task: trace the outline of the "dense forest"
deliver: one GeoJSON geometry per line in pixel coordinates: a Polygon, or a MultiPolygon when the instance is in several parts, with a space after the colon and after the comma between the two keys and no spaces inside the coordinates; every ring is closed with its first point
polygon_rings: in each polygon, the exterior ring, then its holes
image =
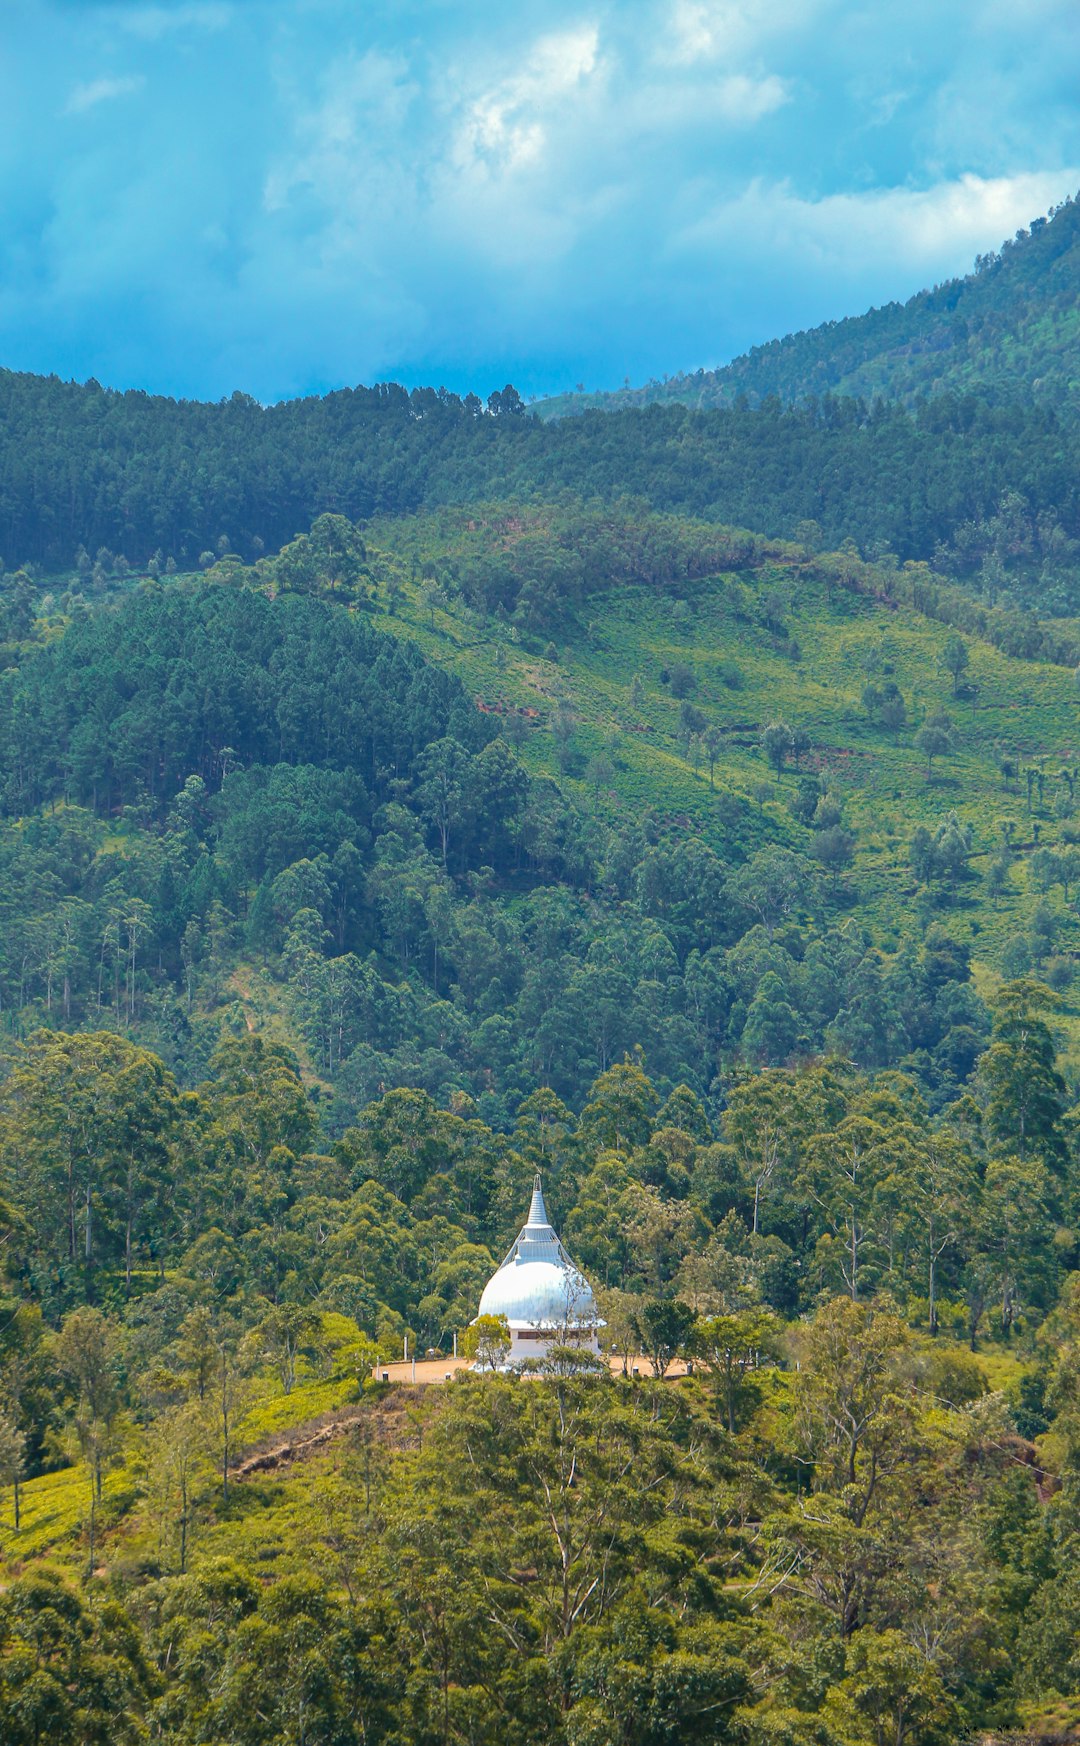
{"type": "Polygon", "coordinates": [[[2,1452],[9,1581],[0,1598],[0,1708],[7,1740],[348,1741],[544,1740],[951,1741],[991,1724],[1071,1714],[1075,1636],[1075,1379],[1077,1340],[1069,1131],[1039,989],[1020,982],[1003,989],[974,1096],[932,1121],[909,1079],[858,1074],[838,1061],[756,1075],[733,1092],[717,1131],[689,1089],[661,1099],[638,1065],[618,1064],[594,1082],[579,1118],[545,1089],[524,1100],[510,1136],[495,1136],[465,1100],[444,1111],[420,1093],[390,1091],[326,1155],[311,1151],[317,1116],[286,1053],[252,1036],[223,1044],[198,1090],[184,1095],[157,1058],[113,1033],[33,1036],[9,1073],[0,1118],[10,1200],[6,1266],[27,1295],[4,1306],[2,1452]],[[441,1345],[467,1318],[539,1164],[574,1248],[598,1283],[610,1344],[646,1376],[602,1378],[577,1354],[556,1356],[536,1381],[475,1375],[420,1393],[366,1381],[371,1360],[404,1334],[441,1345]],[[661,1380],[680,1354],[693,1359],[692,1380],[661,1380]]]}
{"type": "MultiPolygon", "coordinates": [[[[904,407],[828,397],[804,406],[651,407],[544,424],[507,387],[487,401],[383,387],[265,409],[240,395],[215,408],[7,374],[0,385],[0,1236],[0,1736],[5,1746],[671,1746],[923,1746],[1076,1739],[1080,1718],[1080,834],[1075,425],[1045,397],[966,391],[904,407]],[[482,1289],[522,1223],[537,1171],[556,1225],[600,1301],[603,1358],[560,1345],[521,1376],[484,1366],[503,1330],[472,1327],[482,1289]]],[[[1032,272],[1055,309],[1075,207],[982,266],[958,307],[1015,309],[1032,272]]],[[[847,387],[843,327],[827,382],[847,387]]]]}
{"type": "Polygon", "coordinates": [[[772,395],[787,403],[830,394],[908,402],[931,396],[977,392],[980,400],[1034,399],[1075,412],[1080,363],[1080,330],[1076,307],[1080,254],[1080,201],[1069,199],[993,250],[976,258],[972,274],[934,286],[909,299],[769,342],[719,368],[675,375],[636,389],[561,396],[543,403],[543,416],[556,417],[591,407],[607,410],[677,402],[700,410],[732,404],[742,395],[753,405],[772,395]]]}
{"type": "Polygon", "coordinates": [[[975,393],[941,395],[910,412],[898,405],[828,397],[791,409],[778,401],[697,413],[677,404],[542,423],[509,387],[488,400],[398,387],[360,388],[266,408],[239,394],[217,406],[182,402],[0,372],[0,555],[11,572],[28,564],[49,574],[76,568],[89,585],[96,571],[191,570],[232,549],[247,560],[276,551],[327,511],[358,521],[473,501],[634,496],[652,508],[789,536],[811,521],[829,549],[850,539],[864,556],[940,562],[947,574],[1058,614],[1078,607],[1076,542],[1080,534],[1080,427],[1055,407],[1012,399],[993,405],[975,393]],[[1027,531],[1008,541],[1007,561],[984,564],[1003,544],[997,525],[1003,506],[1027,531]]]}
{"type": "MultiPolygon", "coordinates": [[[[7,774],[0,842],[0,997],[18,1033],[40,1022],[134,1027],[186,1077],[198,1072],[252,959],[278,979],[316,1068],[348,1106],[385,1084],[414,1084],[443,1099],[460,1086],[499,1128],[538,1080],[579,1102],[596,1073],[639,1046],[661,1082],[720,1096],[726,1059],[780,1064],[794,1053],[843,1050],[865,1067],[914,1066],[935,1106],[957,1096],[989,1031],[988,1009],[971,982],[971,942],[938,937],[931,916],[888,958],[852,920],[852,893],[842,877],[858,846],[840,799],[814,771],[808,734],[763,756],[761,773],[806,761],[781,819],[724,784],[725,741],[686,662],[653,687],[672,696],[674,740],[701,788],[710,757],[710,826],[695,832],[657,807],[629,823],[598,817],[595,801],[616,777],[619,744],[589,754],[569,699],[557,702],[543,735],[558,754],[551,775],[523,763],[525,719],[478,712],[460,680],[421,658],[416,644],[371,626],[370,613],[332,604],[344,584],[268,598],[264,575],[302,575],[295,544],[275,564],[247,572],[226,564],[208,580],[138,587],[27,652],[0,695],[0,759],[7,774]],[[592,807],[565,793],[559,776],[594,792],[592,807]]],[[[605,551],[634,550],[637,574],[684,575],[740,552],[736,538],[681,525],[608,521],[605,551]]],[[[946,909],[964,881],[974,836],[952,810],[923,851],[924,875],[946,909]]],[[[473,536],[456,555],[460,589],[482,600],[493,548],[473,536]]],[[[406,547],[393,564],[366,547],[354,594],[382,567],[375,604],[415,567],[406,547]]],[[[1066,942],[1064,919],[1032,937],[1028,966],[1066,942]]],[[[526,581],[528,615],[570,608],[526,581]]],[[[767,591],[761,612],[781,611],[767,591]]]]}

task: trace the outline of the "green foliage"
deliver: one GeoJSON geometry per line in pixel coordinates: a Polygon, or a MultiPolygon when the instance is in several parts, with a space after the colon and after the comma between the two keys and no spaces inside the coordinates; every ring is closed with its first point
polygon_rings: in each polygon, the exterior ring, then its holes
{"type": "Polygon", "coordinates": [[[37,1746],[46,1739],[60,1746],[104,1746],[115,1741],[124,1746],[144,1738],[142,1724],[155,1683],[139,1632],[120,1604],[104,1599],[90,1606],[52,1570],[44,1569],[17,1579],[0,1598],[0,1728],[9,1746],[37,1746]]]}
{"type": "Polygon", "coordinates": [[[498,1370],[509,1355],[511,1344],[511,1335],[506,1316],[485,1314],[476,1317],[469,1325],[462,1343],[463,1354],[476,1362],[479,1370],[498,1370]]]}

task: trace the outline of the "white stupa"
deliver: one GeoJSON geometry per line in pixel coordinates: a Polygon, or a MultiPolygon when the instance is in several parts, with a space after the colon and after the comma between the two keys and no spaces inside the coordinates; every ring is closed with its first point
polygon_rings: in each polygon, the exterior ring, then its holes
{"type": "Polygon", "coordinates": [[[601,1325],[592,1288],[570,1258],[547,1218],[540,1177],[537,1173],[528,1218],[498,1271],[491,1277],[481,1297],[478,1315],[505,1316],[511,1333],[511,1348],[507,1361],[508,1367],[545,1356],[552,1346],[571,1344],[599,1354],[598,1329],[601,1325]]]}

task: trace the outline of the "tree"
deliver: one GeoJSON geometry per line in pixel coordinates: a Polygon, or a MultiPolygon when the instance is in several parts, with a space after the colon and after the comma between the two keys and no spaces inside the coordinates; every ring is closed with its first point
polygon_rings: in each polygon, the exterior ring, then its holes
{"type": "Polygon", "coordinates": [[[653,1122],[656,1132],[672,1128],[689,1135],[700,1144],[706,1145],[714,1138],[707,1113],[700,1099],[687,1084],[681,1083],[676,1085],[656,1114],[653,1122]]]}
{"type": "Polygon", "coordinates": [[[685,757],[692,739],[703,734],[707,725],[707,716],[699,707],[685,699],[680,706],[679,719],[679,735],[685,757]]]}
{"type": "Polygon", "coordinates": [[[79,1451],[90,1470],[87,1574],[92,1575],[95,1569],[97,1507],[101,1500],[103,1468],[114,1450],[114,1431],[120,1400],[116,1374],[117,1344],[114,1328],[99,1311],[86,1305],[66,1317],[56,1340],[56,1358],[75,1395],[74,1434],[79,1451]]]}
{"type": "Polygon", "coordinates": [[[156,1056],[108,1032],[72,1034],[36,1032],[20,1052],[6,1084],[0,1114],[0,1140],[14,1181],[17,1205],[27,1206],[34,1235],[34,1269],[47,1262],[82,1267],[88,1292],[100,1257],[123,1262],[129,1291],[134,1259],[147,1241],[152,1220],[156,1244],[162,1249],[178,1226],[178,1201],[172,1189],[177,1147],[185,1143],[184,1114],[173,1077],[156,1056]]]}
{"type": "Polygon", "coordinates": [[[687,1346],[694,1324],[694,1313],[690,1306],[676,1299],[653,1299],[643,1303],[636,1316],[636,1323],[643,1350],[650,1360],[654,1377],[662,1379],[679,1353],[687,1346]]]}
{"type": "Polygon", "coordinates": [[[802,1460],[810,1464],[814,1497],[791,1512],[785,1527],[799,1591],[834,1619],[839,1637],[846,1642],[864,1622],[879,1585],[900,1559],[911,1530],[910,1496],[920,1483],[921,1448],[906,1368],[910,1336],[897,1315],[840,1297],[825,1305],[797,1337],[798,1371],[795,1380],[795,1440],[802,1460]]]}
{"type": "Polygon", "coordinates": [[[996,910],[1001,896],[1009,885],[1009,864],[1005,856],[996,856],[991,862],[986,875],[986,888],[992,904],[996,910]]]}
{"type": "Polygon", "coordinates": [[[215,1187],[224,1204],[238,1209],[257,1205],[260,1194],[277,1193],[276,1170],[309,1149],[315,1126],[315,1113],[301,1081],[295,1059],[287,1048],[256,1033],[223,1039],[211,1059],[212,1078],[202,1089],[210,1120],[203,1130],[203,1144],[213,1160],[215,1187]]]}
{"type": "Polygon", "coordinates": [[[452,831],[465,823],[464,803],[470,754],[454,739],[442,739],[428,745],[417,762],[418,787],[417,794],[422,813],[438,833],[443,867],[446,868],[452,831]]]}
{"type": "Polygon", "coordinates": [[[904,698],[897,687],[894,695],[883,696],[879,711],[880,723],[896,742],[900,733],[907,724],[907,710],[904,698]]]}
{"type": "Polygon", "coordinates": [[[793,748],[793,735],[790,726],[782,720],[777,720],[766,725],[761,734],[761,743],[767,759],[774,768],[778,776],[782,773],[787,759],[793,748]]]}
{"type": "Polygon", "coordinates": [[[7,1412],[0,1410],[0,1486],[11,1485],[13,1492],[13,1524],[17,1533],[20,1527],[20,1483],[25,1470],[26,1448],[26,1437],[15,1421],[7,1412]]]}
{"type": "Polygon", "coordinates": [[[917,1236],[926,1273],[929,1333],[938,1333],[938,1270],[942,1255],[959,1244],[962,1236],[970,1227],[978,1199],[978,1178],[974,1160],[957,1136],[945,1129],[930,1133],[914,1147],[898,1188],[898,1196],[905,1211],[906,1220],[917,1236]]]}
{"type": "Polygon", "coordinates": [[[799,1163],[812,1136],[835,1128],[846,1113],[847,1101],[843,1085],[830,1067],[819,1067],[802,1074],[774,1068],[748,1075],[732,1087],[723,1117],[723,1131],[734,1150],[748,1194],[752,1194],[752,1234],[760,1233],[764,1208],[770,1195],[783,1199],[791,1193],[799,1163]]]}
{"type": "Polygon", "coordinates": [[[245,1355],[242,1348],[237,1353],[227,1335],[221,1333],[218,1340],[218,1363],[211,1409],[220,1441],[220,1468],[223,1504],[228,1502],[230,1461],[236,1436],[249,1401],[247,1378],[241,1363],[245,1355]]]}
{"type": "Polygon", "coordinates": [[[902,693],[894,680],[889,679],[880,684],[871,680],[862,690],[862,703],[871,722],[881,726],[895,739],[907,720],[907,711],[902,693]]]}
{"type": "Polygon", "coordinates": [[[960,821],[954,811],[938,824],[932,834],[924,825],[917,826],[911,841],[911,863],[917,877],[927,885],[939,879],[953,887],[963,878],[974,841],[970,825],[960,821]]]}
{"type": "Polygon", "coordinates": [[[947,755],[955,749],[955,736],[950,718],[943,711],[937,711],[927,717],[915,737],[916,748],[927,758],[927,781],[931,778],[933,760],[937,757],[947,755]]]}
{"type": "Polygon", "coordinates": [[[991,1134],[1005,1147],[1014,1148],[1022,1160],[1033,1150],[1054,1161],[1063,1157],[1060,1125],[1064,1107],[1064,1083],[1057,1069],[1054,1039],[1045,1015],[1058,1007],[1058,998],[1043,984],[1026,977],[1002,985],[992,1004],[994,1019],[990,1045],[979,1061],[978,1071],[989,1097],[987,1117],[991,1134]]]}
{"type": "Polygon", "coordinates": [[[791,850],[770,846],[758,851],[736,871],[729,881],[729,890],[734,899],[759,916],[771,941],[777,923],[796,907],[800,899],[808,903],[812,901],[813,876],[806,862],[791,850]]]}
{"type": "Polygon", "coordinates": [[[967,646],[957,634],[953,633],[947,638],[939,655],[939,663],[942,669],[951,676],[952,680],[954,697],[958,696],[960,680],[968,667],[970,658],[967,646]]]}
{"type": "Polygon", "coordinates": [[[616,1287],[609,1287],[599,1293],[599,1310],[604,1323],[603,1338],[614,1353],[622,1359],[622,1375],[629,1376],[630,1360],[641,1349],[637,1321],[637,1312],[641,1305],[641,1299],[638,1294],[616,1287]]]}
{"type": "Polygon", "coordinates": [[[1050,1181],[1044,1165],[1036,1159],[992,1159],[986,1169],[978,1221],[978,1257],[982,1282],[999,1300],[1001,1333],[1008,1339],[1017,1316],[1026,1303],[1044,1307],[1056,1282],[1052,1239],[1053,1223],[1050,1211],[1050,1181]]]}
{"type": "Polygon", "coordinates": [[[83,1455],[91,1464],[94,1496],[100,1501],[104,1462],[111,1448],[111,1434],[120,1403],[117,1375],[118,1350],[116,1332],[109,1320],[96,1308],[85,1306],[72,1312],[65,1320],[56,1339],[56,1356],[58,1364],[73,1390],[76,1406],[76,1431],[83,1455]]]}
{"type": "Polygon", "coordinates": [[[915,1742],[944,1742],[956,1739],[961,1719],[932,1658],[898,1629],[865,1630],[856,1633],[845,1661],[844,1677],[829,1692],[822,1712],[837,1740],[864,1743],[868,1746],[915,1746],[915,1742]]]}
{"type": "Polygon", "coordinates": [[[702,1242],[707,1234],[708,1226],[699,1208],[690,1200],[674,1200],[649,1186],[638,1184],[631,1187],[622,1198],[621,1209],[629,1264],[648,1288],[658,1293],[666,1286],[676,1269],[679,1259],[702,1242]]]}
{"type": "Polygon", "coordinates": [[[827,1233],[821,1245],[824,1260],[833,1262],[853,1303],[859,1298],[864,1272],[879,1248],[882,1233],[878,1191],[890,1167],[896,1137],[886,1126],[855,1110],[829,1132],[815,1136],[808,1148],[800,1179],[806,1193],[819,1208],[827,1233]]]}
{"type": "Polygon", "coordinates": [[[91,1605],[54,1570],[37,1569],[13,1579],[0,1597],[0,1736],[7,1746],[137,1746],[147,1738],[149,1709],[155,1682],[134,1623],[117,1600],[91,1605]]]}
{"type": "Polygon", "coordinates": [[[610,785],[614,778],[614,766],[606,753],[601,752],[590,758],[585,770],[585,780],[592,789],[594,805],[598,805],[601,790],[610,785]]]}
{"type": "Polygon", "coordinates": [[[834,826],[828,829],[816,831],[812,840],[811,854],[827,870],[833,874],[835,880],[843,869],[850,865],[854,857],[856,840],[851,833],[839,826],[834,826]]]}
{"type": "Polygon", "coordinates": [[[314,1358],[322,1347],[322,1318],[312,1306],[300,1304],[280,1304],[274,1306],[250,1334],[251,1349],[273,1365],[281,1381],[284,1392],[290,1395],[295,1385],[297,1364],[301,1356],[314,1358]]]}
{"type": "Polygon", "coordinates": [[[714,788],[714,767],[724,746],[724,735],[720,728],[714,724],[707,727],[702,737],[702,741],[708,763],[710,788],[714,788]]]}
{"type": "Polygon", "coordinates": [[[507,1318],[503,1315],[484,1314],[476,1318],[464,1332],[462,1343],[462,1353],[484,1371],[498,1371],[504,1366],[511,1349],[511,1332],[507,1318]]]}
{"type": "Polygon", "coordinates": [[[640,1063],[627,1058],[605,1070],[593,1083],[581,1114],[579,1131],[599,1145],[621,1150],[645,1144],[649,1137],[652,1116],[657,1104],[656,1091],[640,1063]]]}
{"type": "Polygon", "coordinates": [[[332,592],[340,591],[350,594],[354,591],[367,555],[364,541],[358,528],[342,514],[323,513],[313,520],[308,538],[319,575],[332,592]]]}
{"type": "Polygon", "coordinates": [[[177,1403],[158,1414],[149,1433],[149,1468],[155,1503],[163,1528],[169,1527],[174,1531],[177,1565],[181,1576],[186,1572],[192,1531],[197,1481],[203,1476],[209,1461],[208,1443],[211,1436],[207,1403],[197,1399],[177,1403]]]}
{"type": "Polygon", "coordinates": [[[747,1387],[750,1374],[763,1360],[778,1350],[779,1323],[769,1312],[758,1309],[749,1309],[737,1313],[700,1318],[694,1325],[690,1343],[695,1358],[700,1360],[712,1379],[723,1408],[729,1432],[735,1434],[739,1408],[753,1392],[747,1387]]]}
{"type": "Polygon", "coordinates": [[[205,1399],[218,1365],[218,1347],[211,1313],[205,1305],[198,1305],[184,1318],[177,1343],[178,1356],[185,1376],[200,1402],[205,1399]]]}
{"type": "Polygon", "coordinates": [[[774,972],[768,972],[761,980],[746,1015],[741,1038],[741,1051],[748,1060],[775,1065],[786,1061],[796,1047],[799,1033],[799,1022],[794,1008],[787,997],[787,991],[780,977],[774,972]]]}

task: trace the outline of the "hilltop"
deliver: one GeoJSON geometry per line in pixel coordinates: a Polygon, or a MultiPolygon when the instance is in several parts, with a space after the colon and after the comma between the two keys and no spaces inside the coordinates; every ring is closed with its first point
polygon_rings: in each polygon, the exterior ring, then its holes
{"type": "Polygon", "coordinates": [[[590,409],[609,411],[678,403],[701,411],[734,405],[742,397],[753,407],[772,395],[789,404],[835,394],[868,400],[891,399],[910,404],[930,395],[977,393],[983,402],[1029,397],[1074,413],[1080,405],[1080,204],[1071,199],[977,260],[972,273],[919,292],[904,303],[896,302],[760,345],[722,367],[675,375],[637,388],[553,397],[539,406],[542,417],[556,418],[590,409]]]}

